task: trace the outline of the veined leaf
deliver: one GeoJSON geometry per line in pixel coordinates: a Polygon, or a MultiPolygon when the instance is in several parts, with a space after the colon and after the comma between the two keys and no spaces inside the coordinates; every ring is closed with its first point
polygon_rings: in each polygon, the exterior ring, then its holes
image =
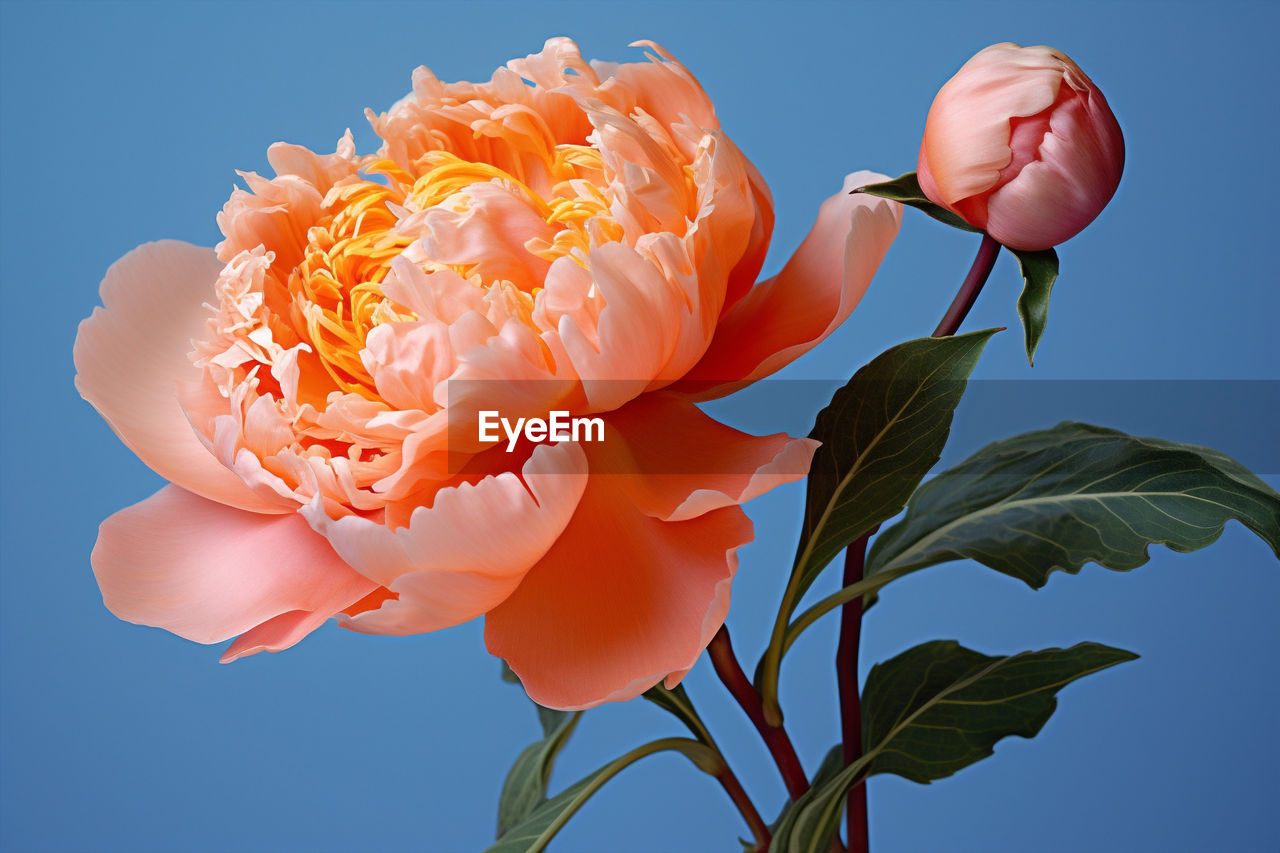
{"type": "Polygon", "coordinates": [[[948,436],[953,414],[986,342],[996,330],[986,330],[953,337],[917,339],[891,348],[861,369],[833,397],[831,403],[820,413],[809,436],[823,442],[816,454],[808,478],[804,524],[794,569],[799,575],[797,597],[802,596],[824,567],[857,537],[899,512],[928,470],[938,461],[948,436]]]}
{"type": "Polygon", "coordinates": [[[524,749],[514,763],[505,780],[499,802],[497,829],[497,837],[501,838],[509,830],[523,821],[547,800],[546,795],[555,759],[578,723],[582,712],[567,713],[537,706],[545,737],[524,749]]]}
{"type": "Polygon", "coordinates": [[[868,579],[888,573],[890,577],[949,560],[970,558],[1039,589],[1055,569],[1075,573],[1089,560],[1115,570],[1130,570],[1147,562],[1150,543],[1185,552],[1203,548],[1219,538],[1227,521],[1234,518],[1263,538],[1280,557],[1280,495],[1232,458],[1209,448],[1133,436],[1114,430],[1067,421],[1051,429],[1027,433],[988,446],[920,488],[909,502],[904,519],[878,537],[868,557],[868,579]]]}
{"type": "Polygon", "coordinates": [[[1025,286],[1016,305],[1024,328],[1025,345],[1030,365],[1034,365],[1034,355],[1047,324],[1050,293],[1059,273],[1059,262],[1055,250],[1051,248],[1043,251],[1033,252],[1010,250],[1018,260],[1025,286]]]}
{"type": "Polygon", "coordinates": [[[916,647],[870,670],[863,697],[864,756],[823,784],[813,786],[784,817],[774,837],[771,853],[826,853],[837,830],[849,790],[871,774],[893,773],[923,784],[949,775],[992,754],[994,743],[1010,734],[1033,738],[1056,709],[1056,691],[1073,680],[1136,657],[1131,653],[1093,643],[994,658],[963,648],[953,641],[936,641],[916,647]]]}
{"type": "Polygon", "coordinates": [[[980,234],[980,230],[970,225],[959,216],[929,200],[922,191],[916,172],[910,172],[890,181],[865,186],[852,191],[864,193],[896,201],[920,209],[934,219],[956,228],[980,234]]]}
{"type": "MultiPolygon", "coordinates": [[[[555,760],[579,721],[582,712],[568,712],[552,709],[534,703],[543,733],[543,738],[525,748],[517,758],[506,778],[499,801],[497,824],[497,837],[501,836],[526,818],[547,799],[546,794],[555,760]]],[[[509,683],[520,684],[519,679],[504,660],[502,664],[502,679],[509,683]]]]}
{"type": "Polygon", "coordinates": [[[720,759],[710,747],[689,738],[667,738],[646,744],[631,751],[597,770],[538,807],[521,822],[509,830],[484,853],[537,853],[545,849],[555,835],[584,803],[610,779],[631,764],[649,755],[666,750],[679,751],[701,768],[713,767],[720,759]]]}
{"type": "Polygon", "coordinates": [[[849,543],[898,512],[926,473],[938,461],[949,433],[952,416],[986,342],[996,330],[986,330],[953,337],[916,339],[891,348],[857,371],[819,415],[810,436],[821,441],[809,475],[803,528],[791,577],[783,597],[770,646],[761,665],[760,680],[767,714],[776,714],[776,684],[783,634],[799,600],[828,563],[849,543]]]}
{"type": "Polygon", "coordinates": [[[863,694],[863,740],[875,750],[864,775],[890,773],[924,784],[950,775],[992,754],[996,741],[1008,736],[1035,737],[1057,707],[1056,692],[1072,680],[1138,657],[1130,652],[1086,641],[1067,649],[1056,648],[995,658],[965,648],[953,641],[934,641],[915,647],[871,669],[863,694]]]}

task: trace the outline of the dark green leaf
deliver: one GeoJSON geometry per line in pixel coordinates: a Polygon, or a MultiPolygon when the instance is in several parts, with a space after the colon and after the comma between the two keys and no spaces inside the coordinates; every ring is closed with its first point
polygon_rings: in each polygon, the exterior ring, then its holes
{"type": "Polygon", "coordinates": [[[678,750],[702,769],[713,768],[718,758],[710,747],[688,738],[666,738],[640,747],[600,768],[536,808],[521,822],[506,832],[484,853],[536,853],[545,849],[547,844],[577,810],[605,783],[623,769],[643,757],[665,750],[678,750]]]}
{"type": "Polygon", "coordinates": [[[773,637],[759,673],[767,710],[775,707],[777,667],[780,662],[782,635],[799,601],[826,565],[849,543],[898,512],[926,473],[938,460],[948,436],[953,413],[986,342],[996,330],[987,330],[957,336],[914,340],[892,347],[857,372],[818,416],[810,436],[822,442],[810,469],[803,526],[792,574],[779,611],[773,637]]]}
{"type": "Polygon", "coordinates": [[[919,209],[935,219],[953,227],[980,234],[980,229],[974,228],[957,215],[929,200],[922,191],[915,172],[910,172],[890,181],[865,186],[852,191],[864,193],[896,201],[919,209]]]}
{"type": "Polygon", "coordinates": [[[1219,538],[1227,520],[1236,519],[1260,536],[1280,556],[1280,495],[1226,454],[1206,448],[1147,438],[1080,423],[1067,422],[1050,429],[1027,433],[987,446],[956,467],[935,477],[912,496],[904,519],[878,537],[867,560],[869,576],[892,572],[894,576],[949,560],[970,558],[1039,589],[1055,569],[1075,573],[1089,560],[1115,570],[1130,570],[1147,562],[1150,543],[1185,552],[1203,548],[1219,538]]]}
{"type": "Polygon", "coordinates": [[[876,750],[863,775],[892,773],[922,784],[946,777],[992,754],[996,741],[1011,735],[1030,738],[1037,734],[1056,708],[1055,693],[1066,684],[1091,673],[1137,658],[1133,653],[1086,641],[1067,649],[1054,648],[1004,657],[990,657],[965,648],[953,641],[934,641],[916,647],[872,668],[865,684],[862,703],[864,741],[876,750]]]}
{"type": "Polygon", "coordinates": [[[785,815],[775,834],[771,853],[826,853],[837,830],[849,790],[869,775],[890,772],[923,783],[947,776],[989,755],[998,739],[1011,735],[1034,737],[1056,708],[1055,693],[1064,685],[1083,676],[1136,657],[1131,653],[1092,643],[1006,657],[989,657],[966,649],[951,641],[938,641],[921,645],[871,669],[864,691],[864,756],[825,782],[811,787],[785,815]]]}
{"type": "Polygon", "coordinates": [[[949,433],[952,416],[986,342],[996,330],[986,330],[953,337],[918,339],[894,346],[859,370],[819,415],[809,436],[822,442],[809,472],[804,521],[793,572],[799,574],[794,598],[797,602],[827,564],[847,545],[883,521],[898,513],[931,467],[938,461],[949,433]]]}
{"type": "MultiPolygon", "coordinates": [[[[525,748],[517,758],[506,778],[499,801],[497,831],[499,838],[511,828],[522,821],[546,800],[547,788],[556,757],[577,725],[581,712],[566,712],[548,708],[534,703],[543,733],[543,738],[525,748]]],[[[504,660],[502,666],[502,679],[509,683],[521,684],[519,679],[504,660]]]]}
{"type": "Polygon", "coordinates": [[[500,838],[513,827],[523,821],[546,801],[546,794],[555,759],[579,721],[582,712],[566,713],[537,706],[545,737],[522,750],[507,776],[500,797],[498,812],[497,835],[500,838]]]}
{"type": "Polygon", "coordinates": [[[683,722],[698,739],[710,746],[715,747],[714,741],[705,725],[696,711],[683,686],[678,684],[673,688],[667,688],[660,682],[641,696],[671,713],[683,722]]]}
{"type": "Polygon", "coordinates": [[[1043,251],[1033,252],[1010,250],[1018,259],[1024,283],[1024,287],[1017,304],[1024,331],[1025,343],[1029,363],[1034,365],[1034,355],[1047,324],[1050,293],[1059,273],[1059,262],[1055,250],[1051,248],[1043,251]]]}

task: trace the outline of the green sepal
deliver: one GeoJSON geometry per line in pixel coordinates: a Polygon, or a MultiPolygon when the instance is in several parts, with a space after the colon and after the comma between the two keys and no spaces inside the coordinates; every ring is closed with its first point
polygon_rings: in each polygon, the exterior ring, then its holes
{"type": "Polygon", "coordinates": [[[1051,248],[1043,251],[1031,252],[1010,250],[1018,260],[1025,287],[1018,298],[1017,308],[1024,330],[1025,345],[1029,363],[1034,366],[1034,356],[1047,325],[1050,294],[1059,273],[1059,261],[1055,250],[1051,248]]]}
{"type": "Polygon", "coordinates": [[[959,216],[929,200],[922,191],[916,172],[910,172],[890,181],[869,185],[853,190],[852,193],[864,193],[895,201],[917,208],[936,220],[956,228],[973,233],[981,233],[981,229],[975,228],[959,216]]]}

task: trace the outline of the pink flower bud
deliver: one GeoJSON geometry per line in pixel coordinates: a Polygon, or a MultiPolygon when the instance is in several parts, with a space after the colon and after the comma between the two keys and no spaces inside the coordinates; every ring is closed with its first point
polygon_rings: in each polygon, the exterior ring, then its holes
{"type": "Polygon", "coordinates": [[[918,161],[918,180],[926,196],[1012,249],[1044,250],[1075,236],[1099,214],[1114,194],[1123,169],[1124,145],[1121,130],[1101,91],[1068,56],[1047,46],[1023,47],[1010,42],[986,47],[967,62],[939,91],[929,111],[918,161]]]}

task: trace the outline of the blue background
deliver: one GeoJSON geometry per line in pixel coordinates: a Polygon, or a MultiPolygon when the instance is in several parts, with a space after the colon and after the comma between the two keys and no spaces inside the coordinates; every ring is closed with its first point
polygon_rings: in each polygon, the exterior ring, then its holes
{"type": "MultiPolygon", "coordinates": [[[[639,58],[628,42],[655,38],[690,66],[716,101],[723,124],[771,182],[779,218],[769,270],[778,269],[847,170],[912,170],[924,115],[935,91],[971,53],[992,42],[1050,43],[1069,52],[1104,89],[1124,128],[1130,156],[1120,192],[1096,225],[1061,249],[1063,274],[1036,369],[1027,368],[1016,329],[1017,268],[1005,256],[965,328],[1015,325],[991,344],[976,374],[986,378],[1278,379],[1274,335],[1280,304],[1273,260],[1277,187],[1273,4],[978,4],[548,3],[490,4],[4,3],[2,9],[3,471],[0,844],[5,850],[479,850],[491,838],[497,792],[511,760],[538,733],[534,712],[483,649],[479,622],[431,636],[375,639],[326,626],[291,651],[219,667],[216,650],[115,620],[103,607],[87,561],[100,519],[160,487],[72,388],[71,343],[107,265],[140,242],[168,236],[211,246],[235,168],[266,170],[265,147],[281,138],[327,152],[347,125],[371,151],[363,107],[383,109],[408,90],[411,69],[425,63],[445,79],[478,79],[558,33],[576,37],[588,57],[639,58]]],[[[927,788],[884,776],[870,781],[873,847],[879,851],[1274,851],[1280,693],[1274,656],[1280,573],[1271,552],[1235,523],[1212,549],[1184,556],[1155,547],[1149,565],[1126,575],[1089,566],[1077,577],[1058,575],[1039,593],[973,564],[944,565],[894,584],[868,618],[862,668],[928,638],[954,638],[990,654],[1094,639],[1140,652],[1143,658],[1063,690],[1060,710],[1037,739],[1002,741],[993,758],[927,788]]],[[[741,825],[719,789],[676,755],[651,757],[611,783],[564,831],[553,850],[734,851],[741,825]]],[[[976,240],[911,213],[874,286],[847,325],[785,375],[837,379],[891,344],[930,332],[968,264],[976,240]]],[[[744,549],[730,624],[747,667],[757,658],[789,564],[804,490],[797,484],[752,503],[758,541],[744,549]]],[[[798,644],[782,680],[790,730],[811,769],[836,738],[831,656],[836,624],[827,619],[798,644]]],[[[554,777],[564,785],[647,738],[680,732],[677,723],[642,701],[589,712],[554,777]]],[[[767,757],[703,660],[686,682],[751,792],[771,816],[784,797],[767,757]]],[[[1220,417],[1252,420],[1260,442],[1276,437],[1276,412],[1241,407],[1220,417]]],[[[1191,441],[1177,423],[1111,423],[1191,441]]],[[[956,430],[967,451],[997,435],[966,429],[963,411],[956,430]]]]}

